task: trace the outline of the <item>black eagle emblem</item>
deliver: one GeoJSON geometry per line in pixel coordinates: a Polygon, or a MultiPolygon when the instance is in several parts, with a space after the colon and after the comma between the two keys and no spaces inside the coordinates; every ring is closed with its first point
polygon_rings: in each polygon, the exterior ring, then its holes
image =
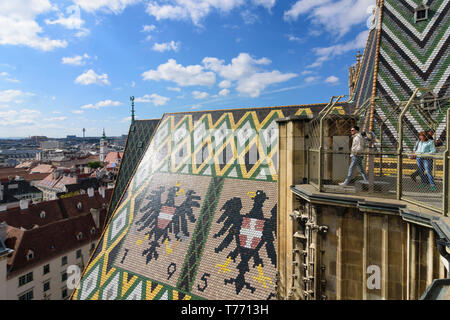
{"type": "Polygon", "coordinates": [[[276,256],[274,244],[275,238],[274,234],[276,229],[276,216],[277,206],[275,205],[271,211],[271,217],[268,219],[264,217],[263,210],[263,205],[266,200],[269,199],[263,191],[259,190],[253,195],[253,208],[245,215],[241,215],[242,203],[240,198],[235,197],[227,201],[221,209],[223,213],[216,223],[224,223],[219,232],[212,237],[217,238],[227,234],[215,251],[217,254],[230,246],[234,239],[236,245],[235,249],[229,252],[228,258],[235,262],[237,257],[240,256],[240,261],[237,267],[239,273],[237,277],[224,280],[225,285],[230,284],[235,284],[236,294],[239,294],[244,287],[253,293],[257,289],[246,281],[245,275],[250,269],[249,264],[251,259],[253,259],[253,268],[257,267],[259,273],[264,266],[264,262],[259,256],[260,249],[264,246],[272,264],[276,266],[276,256]]]}
{"type": "Polygon", "coordinates": [[[196,220],[193,211],[194,207],[200,208],[199,200],[202,198],[196,195],[195,191],[191,190],[185,191],[181,188],[179,182],[175,186],[169,188],[166,201],[162,203],[162,195],[166,189],[163,185],[159,189],[152,191],[150,195],[145,199],[149,200],[148,204],[141,208],[140,211],[143,215],[135,224],[139,226],[137,231],[149,229],[145,234],[148,241],[149,247],[142,251],[142,256],[146,256],[146,265],[153,259],[157,260],[159,255],[158,250],[161,244],[166,243],[166,251],[167,249],[167,243],[171,241],[170,234],[174,235],[177,242],[181,242],[185,240],[189,237],[188,226],[188,220],[193,224],[196,220]],[[175,198],[184,193],[185,199],[179,206],[175,206],[175,198]]]}

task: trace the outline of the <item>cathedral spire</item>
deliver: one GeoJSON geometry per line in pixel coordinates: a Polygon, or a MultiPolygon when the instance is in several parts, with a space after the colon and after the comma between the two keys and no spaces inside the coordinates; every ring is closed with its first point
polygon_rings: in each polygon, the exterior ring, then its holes
{"type": "Polygon", "coordinates": [[[134,98],[135,100],[134,96],[131,96],[130,99],[132,107],[131,112],[131,125],[134,125],[135,121],[135,117],[134,102],[134,98]]]}

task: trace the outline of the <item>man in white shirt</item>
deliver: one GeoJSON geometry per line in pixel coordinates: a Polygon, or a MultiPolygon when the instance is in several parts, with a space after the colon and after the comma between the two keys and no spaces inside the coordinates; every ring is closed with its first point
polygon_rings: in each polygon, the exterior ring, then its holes
{"type": "Polygon", "coordinates": [[[354,125],[351,129],[351,133],[353,138],[350,157],[351,157],[351,163],[349,167],[347,177],[344,182],[338,184],[342,186],[347,186],[350,182],[353,171],[356,166],[362,176],[365,182],[368,182],[368,178],[364,168],[363,167],[362,162],[363,156],[361,155],[364,151],[365,143],[364,139],[359,132],[359,127],[354,125]]]}

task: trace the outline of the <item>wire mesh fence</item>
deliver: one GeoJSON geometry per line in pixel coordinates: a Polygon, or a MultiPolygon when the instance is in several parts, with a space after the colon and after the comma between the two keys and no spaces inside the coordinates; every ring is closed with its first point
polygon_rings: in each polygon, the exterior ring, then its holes
{"type": "Polygon", "coordinates": [[[382,198],[394,198],[409,201],[447,214],[448,206],[448,184],[450,173],[446,171],[445,158],[449,153],[446,143],[446,133],[450,127],[448,114],[450,110],[450,99],[446,97],[437,98],[428,89],[417,89],[408,101],[401,101],[391,106],[380,106],[380,100],[376,99],[376,109],[373,113],[375,125],[368,127],[369,103],[357,110],[351,115],[341,112],[333,101],[310,123],[309,134],[311,141],[308,151],[308,181],[323,192],[370,195],[382,198]],[[364,138],[365,145],[364,152],[351,153],[352,141],[349,128],[354,128],[359,123],[361,127],[361,133],[364,138]]]}
{"type": "Polygon", "coordinates": [[[443,209],[443,155],[430,155],[418,157],[413,154],[408,154],[404,153],[401,157],[402,174],[401,179],[401,191],[402,199],[412,201],[425,206],[435,209],[443,209]]]}
{"type": "Polygon", "coordinates": [[[329,151],[324,153],[324,162],[322,168],[322,191],[326,192],[346,194],[362,194],[376,196],[386,198],[396,198],[396,169],[392,170],[392,161],[380,161],[380,154],[374,151],[361,153],[352,156],[350,152],[337,152],[329,151]]]}

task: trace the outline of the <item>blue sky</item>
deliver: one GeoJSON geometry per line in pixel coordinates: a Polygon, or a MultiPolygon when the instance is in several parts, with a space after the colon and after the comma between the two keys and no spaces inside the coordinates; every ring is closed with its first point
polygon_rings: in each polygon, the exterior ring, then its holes
{"type": "Polygon", "coordinates": [[[64,137],[69,134],[82,135],[82,127],[86,128],[86,136],[100,136],[103,128],[110,137],[128,133],[130,112],[129,96],[134,96],[137,119],[159,118],[166,112],[174,112],[303,104],[327,102],[332,95],[348,94],[348,69],[355,61],[356,52],[363,49],[366,42],[374,0],[100,0],[68,0],[64,1],[44,0],[0,0],[0,137],[21,137],[33,135],[45,135],[51,137],[64,137]]]}

